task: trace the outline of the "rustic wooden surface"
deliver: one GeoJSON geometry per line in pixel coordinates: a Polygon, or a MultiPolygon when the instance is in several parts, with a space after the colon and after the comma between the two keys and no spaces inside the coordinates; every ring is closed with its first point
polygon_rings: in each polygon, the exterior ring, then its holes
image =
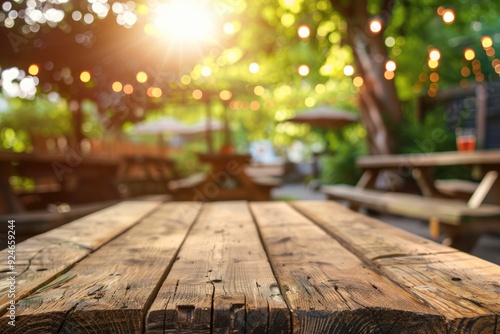
{"type": "Polygon", "coordinates": [[[0,319],[0,333],[284,333],[293,334],[354,333],[500,333],[500,266],[394,228],[328,201],[308,202],[214,202],[210,203],[174,202],[163,204],[145,201],[128,201],[16,245],[19,256],[17,284],[16,327],[10,326],[6,290],[2,290],[3,309],[0,319]]]}
{"type": "Polygon", "coordinates": [[[448,333],[465,333],[471,329],[471,333],[498,333],[496,319],[500,313],[500,266],[485,261],[445,246],[433,243],[404,231],[395,230],[385,224],[359,214],[355,215],[350,211],[333,203],[326,204],[317,202],[308,204],[300,203],[294,204],[298,209],[311,218],[359,257],[375,264],[379,270],[392,280],[402,286],[444,316],[447,321],[448,333]]]}
{"type": "Polygon", "coordinates": [[[147,321],[147,333],[289,333],[289,315],[287,307],[280,294],[278,287],[247,205],[243,202],[233,203],[220,202],[205,205],[197,222],[185,242],[174,265],[150,310],[147,321]]]}
{"type": "Polygon", "coordinates": [[[160,202],[142,202],[126,201],[74,221],[63,226],[27,240],[16,247],[15,275],[11,273],[6,260],[9,254],[7,249],[0,251],[1,262],[0,267],[0,312],[4,312],[9,303],[8,294],[9,285],[7,277],[15,276],[17,285],[16,294],[17,299],[23,298],[38,288],[54,279],[64,273],[74,264],[139,221],[144,216],[160,204],[160,202]]]}
{"type": "Polygon", "coordinates": [[[376,269],[369,266],[317,226],[309,223],[309,220],[284,203],[253,203],[251,207],[255,215],[275,271],[279,278],[282,290],[294,315],[294,333],[385,333],[391,331],[398,333],[425,333],[440,329],[444,331],[444,322],[439,314],[381,274],[376,269]]]}
{"type": "MultiPolygon", "coordinates": [[[[65,274],[65,280],[58,279],[39,289],[27,298],[19,302],[17,312],[16,331],[26,333],[75,333],[84,328],[93,333],[136,333],[141,331],[144,314],[159,288],[159,284],[164,278],[198,211],[195,204],[178,204],[168,203],[119,237],[113,240],[81,261],[65,274]]],[[[0,324],[5,328],[7,324],[5,316],[0,324]]]]}

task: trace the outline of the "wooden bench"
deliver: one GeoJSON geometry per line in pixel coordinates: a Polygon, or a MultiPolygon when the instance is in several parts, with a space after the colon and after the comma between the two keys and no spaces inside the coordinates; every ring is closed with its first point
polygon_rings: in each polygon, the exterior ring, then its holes
{"type": "MultiPolygon", "coordinates": [[[[17,244],[13,269],[3,260],[0,265],[0,327],[3,333],[272,333],[280,334],[367,333],[495,333],[499,327],[500,304],[499,297],[500,266],[394,228],[329,201],[308,202],[219,202],[215,203],[127,201],[17,244]],[[16,294],[9,297],[12,288],[16,294]]],[[[7,260],[9,250],[2,250],[0,257],[7,260]]]]}
{"type": "Polygon", "coordinates": [[[386,213],[427,220],[430,222],[430,228],[431,236],[438,237],[442,228],[448,235],[452,242],[451,246],[466,251],[470,251],[483,232],[491,231],[500,231],[500,206],[495,205],[483,204],[478,207],[471,207],[465,202],[457,200],[424,197],[417,195],[366,189],[346,185],[322,186],[321,190],[331,199],[348,201],[350,205],[361,206],[374,210],[386,213]]]}
{"type": "Polygon", "coordinates": [[[476,190],[478,186],[478,183],[465,180],[453,179],[448,180],[436,180],[434,183],[435,187],[442,193],[452,198],[459,198],[463,199],[468,200],[476,190]]]}

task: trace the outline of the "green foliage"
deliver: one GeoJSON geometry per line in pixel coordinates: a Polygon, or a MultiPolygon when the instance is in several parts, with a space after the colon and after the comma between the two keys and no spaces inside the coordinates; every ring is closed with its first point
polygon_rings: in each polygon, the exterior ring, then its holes
{"type": "Polygon", "coordinates": [[[9,100],[7,110],[0,112],[0,147],[7,150],[11,150],[15,152],[23,152],[29,149],[31,143],[30,138],[30,134],[49,135],[55,136],[70,133],[71,116],[64,102],[55,104],[43,98],[39,98],[34,100],[13,99],[9,100]]]}
{"type": "Polygon", "coordinates": [[[443,109],[440,108],[428,113],[422,122],[418,122],[415,118],[412,111],[405,112],[403,120],[398,126],[399,131],[396,132],[397,136],[396,141],[396,149],[398,153],[408,154],[415,153],[422,153],[446,151],[451,151],[456,149],[455,144],[455,137],[453,132],[447,127],[443,109]]]}
{"type": "Polygon", "coordinates": [[[329,137],[328,141],[331,154],[322,156],[321,163],[322,168],[321,175],[321,182],[324,184],[355,184],[361,175],[361,171],[356,165],[356,160],[359,156],[368,154],[368,149],[366,141],[366,133],[362,125],[358,124],[345,127],[339,131],[329,132],[329,137]]]}
{"type": "MultiPolygon", "coordinates": [[[[401,130],[397,132],[398,136],[396,139],[398,153],[407,154],[416,154],[438,152],[452,151],[456,150],[456,144],[454,130],[448,127],[444,118],[444,108],[437,108],[431,112],[427,113],[425,119],[421,122],[417,122],[414,118],[411,113],[407,112],[403,121],[399,126],[401,130]]],[[[470,178],[470,172],[463,167],[459,166],[448,167],[441,169],[439,168],[435,170],[436,178],[443,179],[466,179],[470,178]]]]}
{"type": "Polygon", "coordinates": [[[344,141],[340,142],[335,153],[329,156],[323,156],[321,163],[322,163],[322,167],[321,182],[324,184],[349,184],[354,185],[359,179],[361,175],[361,170],[356,165],[356,161],[357,157],[367,154],[367,147],[365,141],[359,140],[354,142],[348,141],[344,141]]]}

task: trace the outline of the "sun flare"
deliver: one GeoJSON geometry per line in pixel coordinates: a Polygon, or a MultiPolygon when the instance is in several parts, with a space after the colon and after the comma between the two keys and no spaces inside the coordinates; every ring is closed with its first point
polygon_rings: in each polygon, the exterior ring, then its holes
{"type": "Polygon", "coordinates": [[[205,1],[187,0],[172,0],[167,3],[159,5],[156,9],[156,18],[154,22],[157,29],[162,33],[166,35],[169,39],[184,43],[195,42],[201,42],[213,37],[214,29],[215,16],[212,10],[207,6],[205,1]]]}

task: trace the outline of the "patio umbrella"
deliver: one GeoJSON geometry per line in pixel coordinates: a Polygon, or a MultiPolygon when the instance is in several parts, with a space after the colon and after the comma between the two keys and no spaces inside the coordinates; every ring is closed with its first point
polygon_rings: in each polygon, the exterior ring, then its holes
{"type": "Polygon", "coordinates": [[[186,127],[183,132],[179,132],[180,135],[193,135],[207,132],[208,131],[223,131],[225,126],[224,123],[217,120],[210,119],[212,120],[208,121],[207,119],[202,120],[190,125],[185,125],[186,127]]]}
{"type": "MultiPolygon", "coordinates": [[[[131,134],[148,135],[158,135],[159,144],[162,145],[164,141],[163,136],[166,134],[176,134],[180,136],[188,136],[215,131],[219,131],[224,129],[224,125],[222,122],[215,120],[209,120],[205,119],[192,124],[186,124],[173,117],[167,116],[168,117],[163,117],[153,121],[141,122],[135,125],[130,132],[131,134]]],[[[208,143],[210,148],[212,143],[208,143]]],[[[211,140],[210,136],[207,137],[211,140]]]]}
{"type": "Polygon", "coordinates": [[[163,117],[153,121],[147,121],[138,123],[134,126],[130,132],[134,134],[138,134],[161,135],[169,133],[179,134],[189,130],[189,126],[181,122],[177,119],[173,117],[163,117]]]}
{"type": "Polygon", "coordinates": [[[336,129],[346,125],[356,123],[359,121],[359,117],[353,113],[341,110],[330,106],[323,105],[299,113],[293,117],[285,120],[283,122],[305,123],[315,127],[330,129],[336,129]]]}
{"type": "MultiPolygon", "coordinates": [[[[359,121],[359,117],[353,113],[341,110],[330,106],[322,105],[299,113],[293,117],[285,120],[282,122],[304,123],[309,124],[314,127],[326,130],[332,129],[333,130],[337,130],[344,126],[356,123],[359,121]]],[[[319,175],[318,156],[320,154],[314,154],[312,163],[313,175],[314,179],[318,179],[319,175]]],[[[325,138],[327,148],[329,145],[327,139],[325,138]]]]}

